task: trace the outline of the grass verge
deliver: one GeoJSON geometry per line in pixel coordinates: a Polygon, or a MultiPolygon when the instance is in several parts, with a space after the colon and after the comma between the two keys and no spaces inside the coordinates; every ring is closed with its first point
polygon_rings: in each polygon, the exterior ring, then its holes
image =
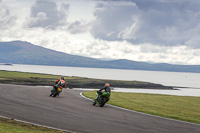
{"type": "Polygon", "coordinates": [[[0,116],[0,133],[65,133],[67,132],[59,131],[55,130],[39,126],[32,125],[20,122],[18,122],[14,120],[2,118],[0,116]]]}
{"type": "MultiPolygon", "coordinates": [[[[141,88],[168,89],[173,89],[173,87],[164,86],[160,84],[155,84],[147,82],[135,81],[129,81],[113,80],[109,80],[97,79],[81,77],[77,77],[71,76],[73,77],[67,76],[65,76],[65,80],[67,81],[67,87],[72,88],[101,88],[106,82],[110,83],[112,87],[132,88],[141,88]]],[[[55,81],[59,78],[60,78],[60,75],[41,74],[33,73],[18,72],[8,71],[4,71],[0,70],[0,83],[12,84],[29,85],[49,85],[47,86],[53,85],[55,81]]]]}
{"type": "MultiPolygon", "coordinates": [[[[163,95],[155,94],[150,94],[132,93],[112,92],[111,96],[111,100],[107,103],[109,104],[128,109],[136,111],[154,115],[184,121],[193,123],[200,124],[200,97],[180,96],[163,95]]],[[[87,91],[83,93],[83,95],[89,98],[94,99],[95,97],[95,91],[87,91]]]]}

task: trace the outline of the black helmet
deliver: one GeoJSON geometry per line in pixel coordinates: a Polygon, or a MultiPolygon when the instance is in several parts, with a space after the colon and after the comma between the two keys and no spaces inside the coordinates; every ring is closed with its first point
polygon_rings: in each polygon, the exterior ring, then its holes
{"type": "Polygon", "coordinates": [[[61,79],[64,80],[64,77],[62,75],[61,79]]]}

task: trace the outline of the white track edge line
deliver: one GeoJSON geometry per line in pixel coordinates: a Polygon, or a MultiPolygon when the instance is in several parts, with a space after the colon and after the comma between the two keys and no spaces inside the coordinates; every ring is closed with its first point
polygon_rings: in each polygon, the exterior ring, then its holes
{"type": "Polygon", "coordinates": [[[42,127],[51,129],[55,130],[62,131],[69,133],[77,133],[72,131],[71,131],[58,128],[56,128],[48,126],[43,125],[30,122],[17,119],[15,119],[8,117],[0,115],[1,119],[2,118],[13,120],[19,122],[25,123],[28,124],[42,127]]]}
{"type": "MultiPolygon", "coordinates": [[[[200,126],[200,124],[193,123],[179,120],[177,120],[169,118],[158,116],[149,114],[136,111],[127,109],[120,107],[108,104],[106,104],[106,105],[116,108],[127,111],[136,113],[145,115],[159,118],[168,120],[175,121],[187,124],[195,125],[200,126]]],[[[92,99],[85,97],[82,93],[84,92],[81,92],[80,95],[81,96],[84,98],[89,99],[87,100],[94,101],[92,99]]]]}

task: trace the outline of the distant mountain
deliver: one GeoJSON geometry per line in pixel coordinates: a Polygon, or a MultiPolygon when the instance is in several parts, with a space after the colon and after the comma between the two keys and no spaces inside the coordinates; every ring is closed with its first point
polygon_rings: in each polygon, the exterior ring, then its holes
{"type": "Polygon", "coordinates": [[[23,64],[42,65],[64,66],[71,66],[90,67],[97,66],[104,67],[103,64],[104,63],[100,61],[95,59],[78,56],[55,51],[31,44],[32,43],[18,41],[15,41],[11,42],[0,42],[0,62],[3,63],[23,64]]]}
{"type": "Polygon", "coordinates": [[[0,63],[7,63],[20,64],[41,65],[62,66],[84,67],[101,68],[125,69],[140,70],[162,71],[184,72],[193,72],[200,73],[200,65],[176,65],[161,63],[156,64],[152,63],[140,62],[127,60],[123,59],[117,60],[107,60],[109,61],[95,59],[91,58],[74,55],[67,54],[65,53],[59,52],[31,44],[31,43],[19,41],[13,41],[11,42],[0,42],[0,63]]]}

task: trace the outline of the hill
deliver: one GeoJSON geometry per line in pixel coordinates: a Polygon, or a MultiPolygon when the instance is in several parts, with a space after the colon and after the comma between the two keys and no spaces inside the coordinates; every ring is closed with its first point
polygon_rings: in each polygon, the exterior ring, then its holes
{"type": "Polygon", "coordinates": [[[141,70],[162,71],[184,72],[193,72],[200,73],[200,65],[176,65],[161,63],[155,64],[143,62],[132,61],[123,59],[117,60],[105,61],[91,58],[74,55],[67,54],[65,53],[59,52],[38,46],[32,44],[28,42],[17,41],[13,41],[11,42],[0,42],[0,63],[24,64],[35,65],[41,65],[62,66],[83,67],[102,68],[123,69],[141,70]]]}

